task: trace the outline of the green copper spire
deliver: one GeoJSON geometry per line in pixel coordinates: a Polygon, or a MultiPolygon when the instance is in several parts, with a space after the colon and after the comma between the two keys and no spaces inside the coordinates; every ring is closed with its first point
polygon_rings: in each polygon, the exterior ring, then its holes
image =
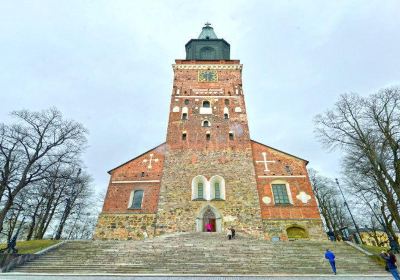
{"type": "Polygon", "coordinates": [[[212,27],[211,28],[211,24],[207,22],[204,27],[203,27],[201,32],[198,38],[199,39],[218,39],[212,27]]]}
{"type": "Polygon", "coordinates": [[[223,39],[218,39],[210,23],[207,22],[203,28],[198,38],[199,39],[192,39],[185,45],[186,53],[186,60],[230,60],[230,45],[223,39]]]}

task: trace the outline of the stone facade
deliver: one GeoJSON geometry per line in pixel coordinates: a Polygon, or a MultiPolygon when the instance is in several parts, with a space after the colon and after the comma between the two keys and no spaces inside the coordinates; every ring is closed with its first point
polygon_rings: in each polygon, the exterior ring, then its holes
{"type": "Polygon", "coordinates": [[[157,147],[110,171],[111,177],[103,208],[94,236],[98,239],[136,239],[144,237],[144,231],[149,237],[170,232],[184,232],[205,231],[205,223],[212,223],[213,230],[221,232],[232,226],[239,232],[261,238],[287,240],[288,234],[298,233],[312,239],[322,239],[323,235],[321,220],[306,169],[307,161],[250,139],[245,101],[242,85],[242,66],[239,60],[177,60],[173,67],[174,75],[166,142],[157,147]],[[136,191],[143,192],[140,207],[133,206],[136,191]],[[287,200],[284,204],[279,199],[277,188],[287,194],[287,200]]]}

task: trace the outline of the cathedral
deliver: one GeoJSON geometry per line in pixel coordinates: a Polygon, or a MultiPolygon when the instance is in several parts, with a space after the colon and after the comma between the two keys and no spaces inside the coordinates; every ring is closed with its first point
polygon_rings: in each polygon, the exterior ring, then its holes
{"type": "Polygon", "coordinates": [[[149,238],[167,233],[212,231],[225,232],[227,228],[233,227],[237,233],[273,241],[303,238],[314,240],[325,239],[321,219],[306,168],[308,161],[251,139],[249,131],[242,79],[242,65],[239,60],[230,60],[230,43],[217,37],[212,27],[206,23],[197,39],[191,39],[185,46],[187,59],[177,59],[173,65],[173,79],[166,141],[121,165],[109,171],[110,179],[103,207],[94,234],[95,239],[107,239],[124,240],[149,238]]]}

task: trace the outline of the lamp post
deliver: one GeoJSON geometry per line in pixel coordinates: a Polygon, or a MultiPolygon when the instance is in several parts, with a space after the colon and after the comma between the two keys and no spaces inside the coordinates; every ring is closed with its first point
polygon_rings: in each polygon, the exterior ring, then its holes
{"type": "MultiPolygon", "coordinates": [[[[355,221],[350,209],[343,193],[338,180],[339,179],[335,178],[336,183],[344,200],[344,204],[347,208],[348,210],[354,225],[357,232],[358,237],[362,244],[364,244],[364,243],[360,234],[359,228],[355,221]]],[[[356,240],[357,242],[358,244],[358,240],[356,240]]]]}

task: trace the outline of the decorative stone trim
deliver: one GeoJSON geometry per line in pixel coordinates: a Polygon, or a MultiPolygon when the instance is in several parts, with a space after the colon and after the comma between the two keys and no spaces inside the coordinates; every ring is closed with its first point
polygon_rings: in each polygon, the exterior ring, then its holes
{"type": "Polygon", "coordinates": [[[161,181],[159,180],[144,180],[140,181],[112,181],[112,184],[118,184],[133,183],[157,183],[161,181]]]}
{"type": "Polygon", "coordinates": [[[258,178],[306,178],[306,175],[259,175],[258,178]]]}
{"type": "Polygon", "coordinates": [[[174,70],[179,69],[191,70],[194,69],[207,69],[226,70],[242,70],[243,66],[242,64],[235,64],[231,65],[221,64],[172,64],[172,67],[174,70]]]}

